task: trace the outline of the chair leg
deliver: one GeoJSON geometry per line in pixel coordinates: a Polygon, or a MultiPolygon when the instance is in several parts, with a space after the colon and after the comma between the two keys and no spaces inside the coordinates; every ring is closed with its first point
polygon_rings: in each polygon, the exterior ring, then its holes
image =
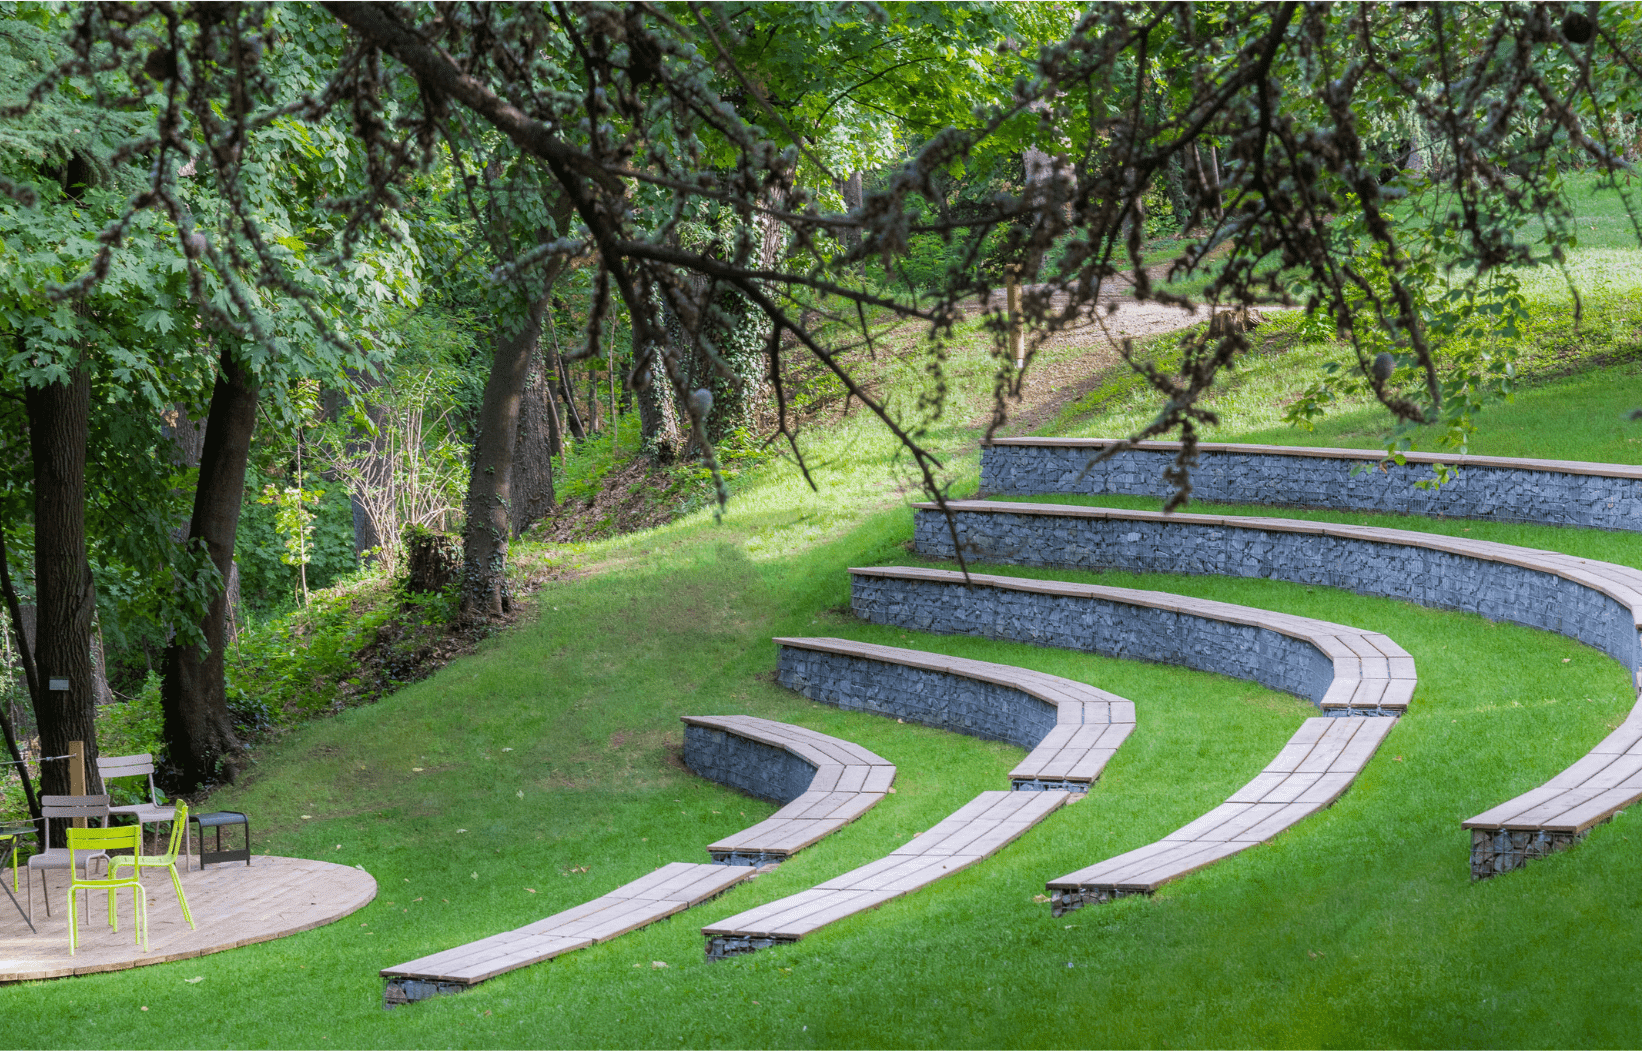
{"type": "Polygon", "coordinates": [[[148,920],[146,909],[146,895],[139,885],[133,889],[134,897],[134,924],[139,925],[140,931],[142,948],[145,953],[149,951],[148,920]]]}
{"type": "Polygon", "coordinates": [[[191,929],[198,929],[192,919],[190,910],[184,894],[179,875],[174,864],[169,869],[172,883],[175,891],[184,917],[191,929]]]}
{"type": "Polygon", "coordinates": [[[69,892],[67,896],[70,943],[71,956],[75,955],[77,946],[77,911],[74,898],[75,891],[71,877],[69,892]]]}

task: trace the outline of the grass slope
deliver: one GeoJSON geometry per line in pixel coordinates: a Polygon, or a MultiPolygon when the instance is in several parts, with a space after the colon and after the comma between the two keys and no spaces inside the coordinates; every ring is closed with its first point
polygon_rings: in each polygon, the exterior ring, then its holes
{"type": "MultiPolygon", "coordinates": [[[[848,616],[848,565],[915,562],[884,432],[858,414],[833,425],[810,446],[823,493],[810,495],[790,465],[751,470],[722,524],[701,513],[666,528],[572,550],[583,575],[544,586],[535,619],[376,705],[302,727],[265,752],[250,778],[210,802],[255,815],[258,850],[363,866],[379,880],[379,899],[350,919],[298,936],[169,966],[0,988],[0,1013],[11,1041],[32,1046],[1133,1046],[1633,1045],[1642,1020],[1632,981],[1642,955],[1642,837],[1631,814],[1599,828],[1578,848],[1481,885],[1469,883],[1461,819],[1550,778],[1616,724],[1632,701],[1626,671],[1600,653],[1556,635],[1324,589],[1266,581],[990,569],[1169,590],[1329,619],[1388,633],[1415,656],[1422,681],[1413,707],[1359,780],[1335,806],[1265,844],[1143,898],[1052,919],[1038,896],[1045,880],[1158,838],[1213,806],[1265,764],[1312,708],[1296,699],[1215,675],[1030,647],[872,628],[848,616]],[[836,634],[1027,666],[1092,683],[1136,700],[1140,725],[1088,798],[1057,813],[988,862],[791,946],[706,966],[698,927],[879,857],[983,790],[1002,788],[1021,750],[817,705],[773,685],[772,634],[836,634]],[[378,968],[520,925],[599,895],[669,860],[705,860],[704,844],[768,815],[773,807],[696,778],[680,765],[680,713],[743,713],[787,720],[857,741],[899,764],[897,792],[864,818],[774,871],[680,916],[599,946],[500,977],[466,994],[383,1013],[378,968]]],[[[1636,462],[1628,365],[1537,388],[1494,410],[1474,450],[1636,462]]],[[[1220,402],[1227,424],[1215,437],[1373,445],[1353,436],[1378,425],[1348,406],[1312,436],[1269,434],[1278,400],[1305,353],[1255,361],[1220,402]]],[[[1642,566],[1642,536],[1414,519],[1337,516],[1549,547],[1642,566]]],[[[960,488],[975,480],[974,428],[985,399],[971,396],[930,430],[960,488]]],[[[1084,433],[1116,433],[1139,409],[1120,397],[1077,419],[1084,433]]],[[[953,374],[985,375],[980,344],[953,355],[953,374]]]]}

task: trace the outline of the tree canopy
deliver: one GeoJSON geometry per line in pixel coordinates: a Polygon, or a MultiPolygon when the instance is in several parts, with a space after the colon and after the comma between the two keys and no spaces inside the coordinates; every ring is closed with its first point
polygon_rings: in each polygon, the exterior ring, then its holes
{"type": "MultiPolygon", "coordinates": [[[[1140,301],[1221,309],[1286,304],[1350,346],[1356,367],[1318,376],[1288,413],[1301,424],[1347,392],[1369,392],[1391,413],[1393,453],[1421,425],[1462,444],[1484,403],[1513,384],[1511,352],[1477,337],[1520,324],[1522,267],[1563,267],[1576,240],[1565,184],[1572,168],[1627,178],[1636,155],[1642,9],[1630,4],[972,3],[132,3],[0,7],[0,249],[0,326],[10,338],[0,371],[0,525],[38,558],[39,436],[23,425],[32,393],[85,386],[86,543],[61,550],[119,599],[120,618],[164,623],[171,669],[199,644],[218,654],[245,478],[283,477],[299,572],[308,560],[301,461],[310,429],[326,427],[327,471],[355,489],[353,517],[399,518],[358,498],[419,380],[395,367],[453,370],[443,437],[392,438],[467,447],[463,602],[474,617],[505,613],[507,544],[530,456],[596,424],[599,375],[631,402],[646,450],[659,461],[696,455],[719,478],[718,446],[754,430],[804,461],[785,386],[793,357],[806,357],[894,431],[932,499],[945,503],[945,477],[923,429],[943,411],[945,351],[961,320],[979,309],[994,341],[993,428],[1003,425],[1039,344],[1060,330],[1106,322],[1118,287],[1140,301]],[[860,380],[855,363],[886,319],[922,327],[931,392],[912,412],[895,410],[860,380]],[[177,436],[204,419],[240,420],[241,438],[180,456],[177,436]],[[436,318],[463,318],[464,338],[395,359],[436,318]],[[1147,233],[1166,220],[1176,234],[1159,259],[1147,233]],[[1022,289],[1018,311],[996,292],[1002,283],[1022,289]]],[[[1191,332],[1170,369],[1119,339],[1124,357],[1156,392],[1160,410],[1132,439],[1180,434],[1174,505],[1188,496],[1197,434],[1216,419],[1205,399],[1250,346],[1232,323],[1191,332]]],[[[450,499],[421,494],[402,503],[411,519],[445,519],[450,499]]],[[[192,778],[204,779],[232,733],[201,750],[192,778]]],[[[203,688],[168,670],[168,698],[203,688]]]]}

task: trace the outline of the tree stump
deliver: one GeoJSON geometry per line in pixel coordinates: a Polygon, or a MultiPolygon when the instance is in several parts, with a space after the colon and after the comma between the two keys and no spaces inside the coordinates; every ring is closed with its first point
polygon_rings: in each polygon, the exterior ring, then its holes
{"type": "Polygon", "coordinates": [[[458,581],[462,562],[462,543],[460,537],[435,532],[424,527],[414,526],[405,530],[405,542],[408,574],[407,590],[420,593],[435,593],[443,591],[458,581]]]}

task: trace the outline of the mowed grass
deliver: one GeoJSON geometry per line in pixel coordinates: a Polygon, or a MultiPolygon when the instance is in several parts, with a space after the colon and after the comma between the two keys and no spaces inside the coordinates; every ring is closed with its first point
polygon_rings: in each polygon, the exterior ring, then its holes
{"type": "Polygon", "coordinates": [[[1264,765],[1312,709],[1297,699],[1216,676],[1095,656],[864,626],[846,615],[848,564],[907,562],[908,512],[889,511],[799,559],[751,560],[738,549],[734,524],[693,537],[632,541],[647,559],[541,593],[539,619],[389,700],[292,734],[247,783],[211,801],[258,815],[258,850],[362,865],[379,880],[378,900],[351,918],[303,935],[183,963],[0,990],[9,1030],[30,1046],[125,1044],[133,1046],[799,1046],[1621,1044],[1632,1041],[1637,1011],[1627,973],[1642,932],[1634,874],[1642,852],[1623,817],[1574,850],[1488,884],[1470,885],[1460,819],[1549,778],[1616,723],[1628,707],[1627,673],[1607,657],[1558,636],[1326,589],[1259,581],[986,569],[1177,591],[1330,619],[1389,633],[1415,655],[1422,679],[1414,707],[1355,786],[1327,813],[1159,893],[1054,919],[1033,899],[1047,879],[1158,838],[1213,806],[1264,765]],[[771,684],[774,634],[836,634],[1034,667],[1096,684],[1137,700],[1140,727],[1087,800],[1057,813],[988,862],[791,946],[707,966],[698,927],[879,857],[983,790],[1002,788],[1019,749],[816,705],[771,684]],[[756,713],[854,739],[899,764],[898,792],[866,817],[768,875],[655,927],[491,981],[466,994],[383,1013],[378,968],[531,921],[604,892],[668,860],[703,860],[707,841],[768,815],[771,806],[694,778],[678,765],[679,713],[756,713]]]}
{"type": "MultiPolygon", "coordinates": [[[[554,554],[581,569],[538,593],[534,618],[383,703],[302,727],[261,752],[251,775],[208,805],[252,813],[258,851],[364,866],[379,882],[378,899],[350,918],[298,936],[172,965],[0,988],[0,1018],[17,1046],[636,1046],[1632,1046],[1642,1023],[1635,987],[1642,947],[1642,831],[1624,814],[1574,849],[1481,885],[1469,882],[1464,818],[1543,782],[1585,752],[1625,715],[1633,698],[1625,668],[1561,636],[1329,589],[1267,581],[977,567],[997,572],[1169,590],[1332,620],[1389,634],[1415,656],[1422,681],[1413,706],[1357,782],[1333,807],[1264,844],[1141,898],[1054,918],[1035,898],[1046,880],[1156,839],[1211,808],[1265,765],[1313,708],[1295,698],[1215,675],[1026,646],[876,628],[848,615],[848,566],[918,563],[891,440],[857,412],[808,443],[823,493],[809,494],[790,464],[752,471],[721,524],[700,513],[664,529],[554,554]],[[699,927],[880,857],[984,790],[1003,788],[1021,749],[817,705],[774,685],[774,635],[838,635],[1039,668],[1135,699],[1139,726],[1087,799],[1058,812],[986,863],[788,946],[708,966],[699,927]],[[767,816],[774,807],[695,777],[682,766],[680,714],[760,714],[856,740],[898,764],[897,792],[853,825],[724,897],[612,942],[499,977],[468,993],[383,1012],[379,968],[522,925],[606,892],[668,861],[704,861],[706,843],[767,816]]],[[[1637,462],[1626,413],[1637,375],[1622,366],[1536,388],[1490,411],[1472,451],[1637,462]]],[[[1293,374],[1322,349],[1254,362],[1218,402],[1221,440],[1285,440],[1270,432],[1293,374]]],[[[1333,513],[1321,517],[1453,532],[1642,565],[1642,538],[1622,534],[1333,513]]],[[[985,342],[974,339],[952,359],[965,392],[929,430],[957,492],[977,480],[973,422],[984,410],[985,342]]],[[[1373,445],[1380,423],[1350,407],[1290,443],[1373,445]]],[[[1084,433],[1118,433],[1145,408],[1127,397],[1077,421],[1084,433]]]]}

